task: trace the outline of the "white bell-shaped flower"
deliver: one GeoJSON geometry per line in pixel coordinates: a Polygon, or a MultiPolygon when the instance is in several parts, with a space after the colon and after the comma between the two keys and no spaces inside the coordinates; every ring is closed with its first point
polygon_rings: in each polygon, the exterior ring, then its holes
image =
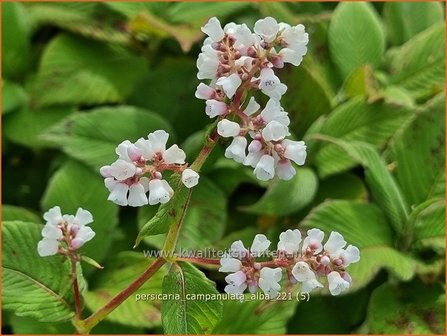
{"type": "Polygon", "coordinates": [[[131,160],[128,155],[128,149],[132,144],[129,140],[125,140],[119,144],[115,149],[116,154],[119,156],[119,159],[127,161],[131,161],[131,160]]]}
{"type": "Polygon", "coordinates": [[[123,181],[134,176],[137,171],[136,167],[133,163],[126,161],[122,159],[118,159],[118,160],[111,164],[110,166],[110,170],[109,171],[111,176],[113,176],[116,180],[121,181],[123,181]]]}
{"type": "Polygon", "coordinates": [[[200,83],[197,88],[195,93],[195,97],[199,99],[208,100],[214,98],[216,93],[215,89],[214,89],[207,85],[203,83],[200,83]]]}
{"type": "Polygon", "coordinates": [[[310,293],[313,289],[318,288],[323,288],[324,286],[315,278],[302,282],[302,284],[301,291],[305,293],[310,293]]]}
{"type": "Polygon", "coordinates": [[[247,281],[246,274],[242,271],[238,271],[238,272],[230,274],[229,275],[225,277],[225,280],[228,284],[224,289],[226,293],[233,294],[242,294],[245,290],[247,287],[246,279],[247,281]]]}
{"type": "Polygon", "coordinates": [[[289,126],[290,122],[290,118],[288,117],[288,113],[284,111],[284,110],[281,106],[279,100],[272,98],[267,102],[267,103],[264,109],[261,111],[260,115],[265,123],[268,123],[272,121],[276,121],[286,126],[289,126]]]}
{"type": "Polygon", "coordinates": [[[333,258],[338,258],[342,252],[344,247],[346,246],[346,242],[341,234],[337,232],[331,232],[329,237],[327,241],[324,245],[324,250],[333,258]]]}
{"type": "Polygon", "coordinates": [[[53,255],[57,254],[59,246],[59,241],[55,239],[48,238],[44,238],[38,242],[37,250],[39,255],[39,256],[44,257],[53,255]]]}
{"type": "Polygon", "coordinates": [[[269,247],[271,243],[264,234],[257,234],[254,238],[254,239],[251,246],[250,251],[253,256],[259,256],[263,254],[269,247]]]}
{"type": "Polygon", "coordinates": [[[282,141],[282,145],[284,148],[284,157],[293,161],[298,165],[302,166],[305,162],[307,154],[306,149],[307,148],[304,142],[305,141],[295,141],[286,139],[282,141]]]}
{"type": "Polygon", "coordinates": [[[199,54],[196,64],[198,69],[197,78],[200,79],[215,79],[217,75],[217,72],[219,64],[219,59],[216,51],[214,50],[208,45],[202,49],[203,52],[199,54]]]}
{"type": "Polygon", "coordinates": [[[184,164],[185,162],[186,156],[185,152],[181,149],[175,144],[163,152],[162,156],[165,163],[170,164],[184,164]]]}
{"type": "Polygon", "coordinates": [[[62,230],[56,225],[54,225],[47,223],[43,228],[41,232],[42,236],[42,237],[52,239],[58,240],[58,239],[62,238],[63,234],[62,230]]]}
{"type": "Polygon", "coordinates": [[[291,160],[284,159],[279,161],[278,162],[276,168],[277,175],[279,179],[285,180],[289,180],[293,178],[296,174],[296,170],[295,169],[292,165],[290,161],[291,160]]]}
{"type": "Polygon", "coordinates": [[[303,241],[302,252],[304,253],[308,247],[312,249],[315,255],[316,254],[317,254],[323,250],[322,239],[323,241],[324,236],[324,232],[318,229],[314,228],[307,231],[307,236],[303,241]]]}
{"type": "Polygon", "coordinates": [[[107,178],[104,180],[106,188],[109,190],[110,194],[107,199],[118,205],[125,206],[129,205],[128,204],[127,195],[129,190],[129,186],[125,183],[119,182],[117,181],[113,178],[107,178]]]}
{"type": "Polygon", "coordinates": [[[240,240],[233,242],[231,246],[230,247],[230,255],[235,258],[242,259],[246,257],[249,253],[248,249],[246,248],[241,240],[240,240]]]}
{"type": "Polygon", "coordinates": [[[251,97],[249,101],[249,102],[245,108],[243,112],[247,115],[250,116],[260,110],[260,106],[256,101],[254,97],[251,97]]]}
{"type": "Polygon", "coordinates": [[[281,35],[283,40],[286,42],[287,46],[293,49],[296,49],[296,47],[304,45],[304,46],[308,44],[309,39],[309,35],[305,31],[305,27],[301,24],[297,24],[299,25],[285,27],[281,35]]]}
{"type": "Polygon", "coordinates": [[[300,282],[308,281],[315,278],[316,277],[314,272],[310,269],[310,267],[308,263],[304,261],[300,261],[296,263],[292,269],[292,274],[297,281],[300,282]]]}
{"type": "Polygon", "coordinates": [[[148,135],[148,139],[151,144],[154,153],[161,153],[165,151],[167,142],[169,137],[169,135],[166,131],[162,130],[156,130],[148,135]]]}
{"type": "Polygon", "coordinates": [[[275,162],[274,158],[270,155],[264,154],[260,159],[256,166],[254,170],[254,172],[257,178],[262,181],[267,181],[273,178],[275,174],[275,162]]]}
{"type": "Polygon", "coordinates": [[[266,18],[258,20],[255,24],[254,27],[254,32],[259,36],[266,42],[269,43],[274,41],[277,35],[279,30],[279,26],[277,22],[274,18],[270,17],[266,17],[266,18]]]}
{"type": "Polygon", "coordinates": [[[239,163],[243,163],[246,157],[246,154],[247,140],[245,137],[241,136],[235,136],[231,144],[226,148],[225,153],[225,157],[232,159],[239,163]]]}
{"type": "Polygon", "coordinates": [[[247,48],[252,46],[255,44],[256,40],[255,36],[251,31],[246,24],[242,24],[240,25],[236,25],[235,29],[234,30],[233,36],[236,40],[235,44],[235,48],[239,49],[244,47],[247,48]]]}
{"type": "Polygon", "coordinates": [[[241,85],[242,81],[238,74],[231,74],[230,76],[226,77],[222,77],[217,80],[216,84],[222,87],[222,89],[228,98],[232,98],[239,87],[241,85]]]}
{"type": "Polygon", "coordinates": [[[277,268],[263,267],[260,271],[260,277],[258,283],[259,287],[262,289],[265,294],[269,296],[269,299],[275,299],[281,287],[279,283],[281,281],[282,273],[281,268],[277,268]]]}
{"type": "Polygon", "coordinates": [[[148,198],[146,195],[149,189],[149,179],[146,177],[141,177],[138,182],[132,184],[129,188],[128,201],[128,205],[131,206],[136,207],[143,206],[148,204],[148,198]]]}
{"type": "Polygon", "coordinates": [[[271,121],[266,125],[262,131],[262,136],[265,141],[278,141],[283,139],[288,135],[290,134],[289,131],[288,127],[284,125],[277,121],[273,120],[274,121],[271,121]]]}
{"type": "Polygon", "coordinates": [[[339,295],[341,293],[346,290],[350,287],[350,282],[347,281],[343,279],[339,273],[335,271],[331,271],[327,276],[329,286],[329,290],[332,295],[335,296],[339,295]]]}
{"type": "Polygon", "coordinates": [[[279,78],[275,75],[273,70],[269,68],[265,68],[261,70],[259,79],[260,79],[259,85],[259,89],[265,94],[271,98],[280,99],[283,94],[287,91],[287,86],[280,82],[279,78]]]}
{"type": "Polygon", "coordinates": [[[231,258],[230,254],[225,254],[220,260],[221,267],[219,268],[219,272],[230,272],[232,273],[241,270],[242,264],[240,260],[232,257],[231,258]]]}
{"type": "Polygon", "coordinates": [[[71,242],[71,248],[76,249],[80,248],[81,247],[87,242],[91,240],[95,235],[95,233],[90,227],[86,226],[82,226],[77,232],[76,236],[75,237],[71,242]]]}
{"type": "Polygon", "coordinates": [[[182,173],[182,182],[187,188],[191,188],[197,185],[199,180],[199,174],[193,170],[189,168],[186,168],[182,173]]]}
{"type": "Polygon", "coordinates": [[[294,229],[294,230],[289,229],[281,233],[279,237],[279,241],[277,246],[278,250],[283,251],[284,251],[288,254],[294,254],[298,252],[300,247],[301,240],[301,234],[299,230],[298,229],[294,229]]]}
{"type": "Polygon", "coordinates": [[[243,164],[247,166],[252,166],[250,167],[255,168],[259,162],[263,155],[263,152],[261,151],[257,151],[259,152],[249,152],[244,161],[243,164]]]}
{"type": "Polygon", "coordinates": [[[151,143],[148,139],[140,138],[135,142],[135,147],[137,147],[141,152],[145,160],[151,160],[155,154],[155,152],[153,148],[152,147],[151,143]]]}
{"type": "Polygon", "coordinates": [[[215,17],[213,17],[209,19],[209,20],[201,29],[204,33],[208,35],[213,41],[214,42],[219,42],[223,39],[225,35],[220,23],[220,21],[215,17]]]}
{"type": "Polygon", "coordinates": [[[149,182],[149,203],[150,205],[154,205],[159,203],[164,204],[168,202],[172,196],[174,192],[166,180],[154,179],[149,182]]]}
{"type": "Polygon", "coordinates": [[[238,123],[231,121],[227,119],[223,119],[217,123],[217,133],[223,137],[234,137],[240,134],[240,126],[238,123]]]}
{"type": "Polygon", "coordinates": [[[56,207],[51,208],[46,212],[44,213],[43,217],[47,223],[48,224],[55,225],[55,226],[59,224],[63,219],[61,211],[61,208],[58,206],[54,206],[56,207]]]}
{"type": "Polygon", "coordinates": [[[360,253],[359,249],[355,246],[351,245],[349,245],[345,250],[341,251],[340,256],[339,256],[342,260],[345,267],[349,266],[350,264],[358,262],[360,259],[360,253]]]}
{"type": "Polygon", "coordinates": [[[305,47],[301,49],[297,49],[283,48],[279,53],[279,55],[284,63],[289,63],[295,65],[293,66],[298,66],[302,63],[303,58],[307,51],[307,47],[306,49],[305,47]]]}
{"type": "Polygon", "coordinates": [[[217,117],[218,116],[223,115],[227,112],[228,108],[227,104],[223,102],[212,99],[206,101],[206,106],[205,113],[211,118],[217,117]]]}

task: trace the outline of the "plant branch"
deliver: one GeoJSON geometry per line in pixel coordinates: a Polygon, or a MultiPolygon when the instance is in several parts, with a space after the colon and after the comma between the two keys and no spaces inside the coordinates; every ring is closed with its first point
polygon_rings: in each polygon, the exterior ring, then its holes
{"type": "Polygon", "coordinates": [[[106,304],[101,308],[89,317],[83,321],[79,321],[78,328],[82,330],[85,333],[87,333],[110,313],[116,308],[138,289],[149,279],[164,265],[166,261],[162,258],[157,258],[149,267],[143,274],[136,279],[126,288],[119,293],[114,297],[106,304]]]}
{"type": "Polygon", "coordinates": [[[175,257],[175,261],[184,261],[198,264],[209,265],[220,265],[220,259],[216,259],[199,257],[175,257]]]}
{"type": "Polygon", "coordinates": [[[79,289],[79,285],[77,277],[77,269],[76,265],[78,261],[74,259],[70,259],[71,265],[71,274],[73,283],[73,287],[75,304],[75,311],[76,317],[77,319],[81,319],[82,309],[82,305],[80,293],[79,289]]]}

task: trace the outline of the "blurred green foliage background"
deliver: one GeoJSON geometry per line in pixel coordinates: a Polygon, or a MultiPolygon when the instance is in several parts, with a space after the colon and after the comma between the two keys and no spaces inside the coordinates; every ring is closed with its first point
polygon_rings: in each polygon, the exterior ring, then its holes
{"type": "MultiPolygon", "coordinates": [[[[135,140],[160,127],[170,132],[174,142],[182,145],[191,163],[202,144],[204,129],[210,122],[204,112],[204,103],[193,97],[197,81],[195,63],[204,36],[199,28],[213,15],[225,23],[232,21],[252,26],[257,19],[267,16],[292,24],[304,23],[310,36],[309,51],[299,68],[284,67],[279,76],[289,87],[281,103],[291,116],[293,135],[308,143],[308,161],[291,182],[258,183],[250,170],[223,158],[224,143],[215,150],[206,165],[182,230],[179,247],[191,249],[225,248],[237,238],[249,243],[256,232],[266,233],[272,241],[285,229],[318,227],[328,232],[336,229],[361,250],[362,260],[349,268],[354,282],[348,294],[333,298],[324,293],[312,295],[310,302],[281,302],[259,311],[257,303],[224,302],[224,316],[213,333],[445,333],[445,40],[444,5],[440,3],[252,3],[244,2],[200,3],[37,3],[2,3],[2,220],[42,223],[41,214],[53,205],[60,205],[65,213],[73,213],[80,206],[93,212],[97,237],[82,250],[106,266],[102,272],[85,266],[84,273],[88,281],[86,308],[97,309],[145,269],[147,262],[139,251],[130,251],[140,226],[155,214],[156,206],[138,209],[120,208],[109,202],[98,168],[114,160],[114,147],[124,139],[135,140]]],[[[159,302],[135,302],[131,297],[92,332],[97,333],[161,333],[159,302]]],[[[17,306],[3,298],[3,331],[18,333],[73,333],[70,323],[37,322],[32,313],[17,313],[17,306]]],[[[143,294],[160,291],[162,273],[141,288],[143,294]]],[[[208,268],[204,272],[223,290],[223,275],[208,268]]],[[[160,247],[163,236],[147,237],[143,249],[160,247]]],[[[4,253],[3,265],[9,261],[4,253]]]]}

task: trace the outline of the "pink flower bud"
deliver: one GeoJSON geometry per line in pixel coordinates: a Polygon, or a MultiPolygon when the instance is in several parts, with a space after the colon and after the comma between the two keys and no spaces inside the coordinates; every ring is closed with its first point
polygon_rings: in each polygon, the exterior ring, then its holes
{"type": "Polygon", "coordinates": [[[330,258],[328,256],[324,256],[322,257],[320,262],[325,266],[327,266],[330,262],[330,258]]]}
{"type": "Polygon", "coordinates": [[[251,153],[255,153],[260,151],[262,148],[262,143],[258,140],[253,140],[248,147],[248,151],[251,153]]]}
{"type": "Polygon", "coordinates": [[[333,259],[333,264],[337,266],[341,266],[343,263],[344,262],[340,259],[335,259],[334,261],[333,259]]]}

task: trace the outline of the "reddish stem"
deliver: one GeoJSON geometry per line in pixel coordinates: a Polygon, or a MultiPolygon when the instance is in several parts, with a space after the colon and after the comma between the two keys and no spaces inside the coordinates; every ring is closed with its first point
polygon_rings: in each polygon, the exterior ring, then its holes
{"type": "Polygon", "coordinates": [[[71,259],[71,270],[73,282],[73,286],[75,303],[75,313],[77,318],[81,320],[82,308],[81,298],[80,294],[78,281],[77,276],[76,263],[78,262],[75,260],[71,259]]]}
{"type": "Polygon", "coordinates": [[[220,265],[220,259],[215,259],[199,257],[176,257],[175,260],[178,261],[183,261],[195,263],[199,264],[212,265],[220,265]]]}
{"type": "Polygon", "coordinates": [[[136,279],[127,287],[119,293],[100,309],[94,313],[89,317],[82,322],[84,331],[89,331],[130,296],[137,290],[163,266],[165,262],[165,260],[161,258],[157,258],[149,267],[143,274],[136,279]]]}

